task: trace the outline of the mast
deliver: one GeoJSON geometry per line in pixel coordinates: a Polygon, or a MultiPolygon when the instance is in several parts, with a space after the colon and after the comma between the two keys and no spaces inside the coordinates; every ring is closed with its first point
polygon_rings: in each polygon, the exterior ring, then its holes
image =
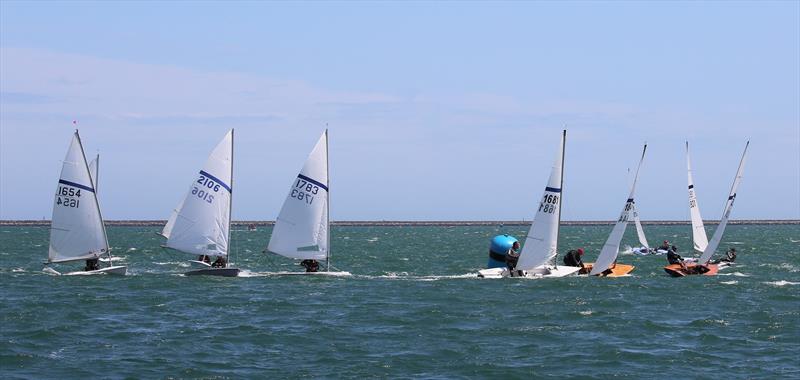
{"type": "MultiPolygon", "coordinates": [[[[89,178],[93,191],[93,196],[96,206],[102,228],[106,248],[106,252],[109,258],[109,267],[112,265],[110,248],[108,242],[107,233],[104,221],[99,205],[96,192],[95,181],[90,174],[89,178]]],[[[81,139],[78,130],[76,128],[75,133],[81,152],[81,155],[83,159],[84,167],[87,173],[91,173],[89,169],[81,139]]],[[[99,171],[99,164],[98,166],[98,173],[99,171]]]]}
{"type": "Polygon", "coordinates": [[[231,154],[230,177],[230,189],[231,189],[229,201],[229,209],[228,232],[228,248],[226,264],[226,269],[230,264],[231,260],[232,246],[231,234],[232,216],[232,204],[233,196],[232,192],[233,188],[234,148],[234,129],[231,129],[231,154]]]}
{"type": "MultiPolygon", "coordinates": [[[[557,243],[560,230],[561,214],[563,199],[564,191],[563,187],[564,173],[565,147],[566,133],[566,128],[562,134],[562,141],[561,174],[560,182],[561,196],[558,204],[559,212],[558,223],[556,227],[556,241],[557,243]]],[[[556,254],[554,257],[554,264],[557,269],[557,259],[557,254],[558,244],[556,243],[556,254]]]]}
{"type": "Polygon", "coordinates": [[[326,128],[325,132],[326,154],[326,185],[328,186],[328,190],[326,206],[326,244],[327,248],[326,257],[326,271],[330,271],[330,259],[331,255],[330,236],[330,231],[331,227],[330,222],[330,204],[331,200],[330,189],[329,162],[328,137],[328,129],[326,128]]]}

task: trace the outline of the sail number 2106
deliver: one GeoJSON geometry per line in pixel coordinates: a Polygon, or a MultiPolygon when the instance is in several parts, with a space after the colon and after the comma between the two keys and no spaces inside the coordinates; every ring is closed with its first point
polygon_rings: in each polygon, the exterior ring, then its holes
{"type": "Polygon", "coordinates": [[[209,203],[213,203],[214,198],[214,194],[211,194],[211,191],[218,193],[220,189],[220,185],[213,180],[202,174],[199,179],[195,182],[200,185],[193,186],[191,192],[192,195],[195,195],[199,198],[209,203]]]}

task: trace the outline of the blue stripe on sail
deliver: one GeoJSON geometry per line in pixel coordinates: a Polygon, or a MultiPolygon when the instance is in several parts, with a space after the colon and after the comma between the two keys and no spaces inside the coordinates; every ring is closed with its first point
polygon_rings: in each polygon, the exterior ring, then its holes
{"type": "Polygon", "coordinates": [[[547,187],[546,186],[545,191],[559,193],[563,190],[559,188],[550,187],[547,187]]]}
{"type": "Polygon", "coordinates": [[[70,181],[62,180],[64,179],[59,179],[59,183],[74,187],[76,187],[87,191],[94,192],[96,191],[93,188],[76,183],[70,181]]]}
{"type": "Polygon", "coordinates": [[[224,188],[230,192],[228,193],[232,193],[232,189],[226,184],[214,176],[202,170],[199,173],[205,176],[219,184],[224,188]]]}
{"type": "Polygon", "coordinates": [[[302,174],[298,174],[298,178],[302,179],[308,182],[318,186],[323,189],[327,192],[328,191],[328,187],[320,182],[317,181],[306,176],[302,174]]]}
{"type": "Polygon", "coordinates": [[[735,192],[733,195],[729,196],[728,200],[731,200],[735,198],[736,196],[735,192]]]}
{"type": "Polygon", "coordinates": [[[693,189],[694,186],[693,185],[689,185],[688,188],[689,189],[693,189]]]}
{"type": "Polygon", "coordinates": [[[629,198],[627,201],[627,202],[632,203],[634,202],[634,199],[633,198],[629,198]]]}

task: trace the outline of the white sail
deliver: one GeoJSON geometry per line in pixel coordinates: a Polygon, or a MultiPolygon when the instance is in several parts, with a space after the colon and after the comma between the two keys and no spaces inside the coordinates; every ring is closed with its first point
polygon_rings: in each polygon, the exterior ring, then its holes
{"type": "Polygon", "coordinates": [[[537,211],[521,252],[516,268],[527,271],[550,262],[557,255],[558,234],[560,219],[564,151],[566,131],[563,131],[557,155],[537,211]]]}
{"type": "Polygon", "coordinates": [[[638,237],[641,246],[646,248],[649,250],[650,247],[647,241],[640,219],[638,211],[634,202],[632,209],[633,217],[638,237]]]}
{"type": "Polygon", "coordinates": [[[723,215],[717,228],[712,236],[712,238],[701,256],[698,260],[699,263],[707,263],[712,257],[719,245],[730,216],[735,199],[738,186],[742,179],[743,171],[747,150],[749,146],[749,141],[748,141],[741,158],[739,166],[723,211],[723,215]]]}
{"type": "Polygon", "coordinates": [[[104,226],[97,199],[93,182],[86,160],[78,131],[76,130],[63,163],[62,169],[55,196],[51,226],[48,262],[62,262],[99,257],[107,252],[109,248],[104,226]]]}
{"type": "Polygon", "coordinates": [[[215,256],[227,256],[228,250],[232,193],[232,172],[233,130],[230,130],[214,149],[206,162],[193,181],[187,194],[172,216],[162,232],[167,238],[166,246],[189,254],[215,256]]]}
{"type": "Polygon", "coordinates": [[[693,246],[696,251],[703,252],[708,245],[708,241],[695,192],[690,161],[688,140],[686,143],[686,155],[688,179],[688,186],[689,206],[693,237],[693,246]]]}
{"type": "Polygon", "coordinates": [[[166,238],[169,239],[172,229],[178,216],[179,212],[183,206],[185,199],[181,199],[179,205],[175,208],[173,210],[162,231],[160,234],[161,235],[166,238]]]}
{"type": "Polygon", "coordinates": [[[99,182],[98,184],[99,179],[98,174],[99,176],[99,154],[97,154],[95,158],[88,164],[89,170],[90,175],[94,184],[95,193],[97,193],[99,189],[99,182]]]}
{"type": "Polygon", "coordinates": [[[327,129],[320,138],[311,152],[298,176],[293,180],[292,185],[278,216],[268,246],[268,251],[290,258],[320,260],[328,257],[328,182],[327,137],[327,129]]]}
{"type": "Polygon", "coordinates": [[[616,260],[618,253],[620,244],[629,220],[630,212],[633,207],[635,190],[639,172],[646,152],[647,145],[645,144],[641,158],[636,170],[629,196],[621,213],[619,218],[611,232],[591,270],[590,275],[597,275],[608,269],[616,260]]]}

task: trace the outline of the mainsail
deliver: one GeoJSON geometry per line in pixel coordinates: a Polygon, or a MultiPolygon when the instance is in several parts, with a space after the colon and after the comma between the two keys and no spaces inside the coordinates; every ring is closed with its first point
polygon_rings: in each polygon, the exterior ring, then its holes
{"type": "Polygon", "coordinates": [[[687,140],[686,145],[687,173],[688,173],[688,186],[689,206],[693,237],[693,246],[696,251],[703,252],[706,248],[708,244],[708,240],[699,208],[694,187],[689,151],[689,145],[687,140]]]}
{"type": "Polygon", "coordinates": [[[563,171],[566,131],[565,129],[562,134],[561,143],[542,198],[530,229],[526,237],[524,246],[520,255],[516,268],[523,270],[530,270],[550,262],[557,254],[558,235],[562,197],[563,171]]]}
{"type": "Polygon", "coordinates": [[[609,268],[615,261],[617,257],[621,241],[628,223],[630,212],[633,207],[635,190],[639,172],[646,152],[647,145],[645,143],[641,158],[636,170],[629,196],[621,213],[619,218],[611,232],[589,274],[594,275],[600,274],[609,268]]]}
{"type": "Polygon", "coordinates": [[[230,130],[213,150],[206,162],[193,181],[187,194],[172,214],[162,233],[167,239],[166,246],[189,254],[213,256],[227,256],[229,244],[230,220],[232,193],[233,130],[230,130]]]}
{"type": "Polygon", "coordinates": [[[289,192],[276,220],[268,246],[268,251],[290,258],[319,260],[329,258],[328,240],[329,204],[328,160],[327,145],[327,129],[319,139],[306,161],[301,171],[293,181],[289,192]]]}
{"type": "Polygon", "coordinates": [[[93,182],[86,160],[78,131],[76,130],[63,163],[62,169],[55,196],[51,226],[48,262],[53,263],[96,258],[108,252],[109,248],[105,228],[97,199],[93,182]]]}
{"type": "Polygon", "coordinates": [[[639,215],[638,210],[633,202],[632,209],[633,217],[638,237],[640,243],[642,247],[649,249],[650,247],[647,241],[640,219],[639,215]]]}
{"type": "Polygon", "coordinates": [[[712,238],[701,256],[698,260],[698,263],[704,264],[710,260],[719,245],[728,221],[737,194],[736,193],[738,186],[742,179],[743,171],[747,150],[749,146],[749,141],[748,141],[741,158],[737,172],[723,210],[723,215],[717,228],[712,236],[712,238]]]}

